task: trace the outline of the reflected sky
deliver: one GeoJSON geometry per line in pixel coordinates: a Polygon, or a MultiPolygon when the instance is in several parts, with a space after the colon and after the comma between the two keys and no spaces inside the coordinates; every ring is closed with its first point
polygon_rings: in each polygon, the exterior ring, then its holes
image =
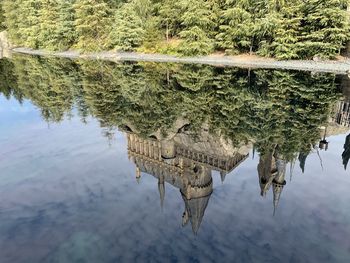
{"type": "MultiPolygon", "coordinates": [[[[161,205],[158,177],[141,171],[138,181],[136,161],[130,158],[130,148],[127,137],[130,131],[118,128],[110,139],[105,136],[99,118],[88,116],[84,124],[74,108],[72,115],[59,122],[44,121],[39,108],[26,99],[21,105],[15,98],[8,99],[0,97],[0,263],[79,262],[299,262],[348,262],[350,257],[350,178],[349,171],[344,170],[341,157],[347,132],[327,136],[328,150],[313,149],[307,158],[304,173],[300,169],[299,162],[288,162],[285,177],[286,181],[275,216],[272,190],[263,198],[260,193],[258,166],[261,155],[251,146],[246,149],[249,157],[227,174],[223,183],[219,171],[212,172],[212,191],[198,233],[194,234],[190,224],[182,226],[185,203],[181,190],[166,182],[163,209],[161,205]]],[[[183,144],[186,138],[181,138],[183,144]]]]}
{"type": "Polygon", "coordinates": [[[12,110],[1,111],[1,120],[5,114],[14,117],[26,115],[31,121],[26,124],[20,123],[9,129],[1,129],[0,182],[0,226],[1,262],[116,262],[125,261],[151,262],[183,261],[196,262],[211,261],[232,262],[233,258],[240,262],[280,262],[286,260],[293,262],[346,262],[349,257],[350,215],[348,211],[350,178],[341,165],[341,156],[345,135],[329,137],[330,149],[321,153],[323,170],[316,152],[309,157],[305,173],[296,168],[293,172],[292,182],[288,182],[276,215],[272,216],[273,211],[271,194],[261,199],[256,167],[258,160],[250,158],[226,177],[223,185],[217,172],[213,174],[214,191],[207,207],[199,233],[195,237],[189,226],[181,228],[181,218],[184,206],[179,190],[167,184],[163,211],[161,211],[156,179],[144,173],[139,184],[135,181],[135,165],[128,160],[125,134],[118,131],[111,145],[106,140],[95,120],[90,120],[86,126],[75,118],[49,127],[38,116],[38,112],[29,110],[25,114],[15,100],[6,102],[12,110]],[[16,127],[20,132],[13,134],[16,127]]]}

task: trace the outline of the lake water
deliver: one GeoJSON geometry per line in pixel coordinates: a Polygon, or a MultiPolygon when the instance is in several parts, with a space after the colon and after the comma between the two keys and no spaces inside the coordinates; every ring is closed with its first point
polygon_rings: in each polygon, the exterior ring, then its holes
{"type": "Polygon", "coordinates": [[[350,82],[347,76],[336,76],[332,74],[269,70],[253,70],[193,65],[143,63],[116,64],[111,62],[59,59],[15,55],[10,59],[0,59],[0,263],[82,262],[350,262],[350,171],[346,169],[350,154],[349,124],[350,120],[350,82]]]}

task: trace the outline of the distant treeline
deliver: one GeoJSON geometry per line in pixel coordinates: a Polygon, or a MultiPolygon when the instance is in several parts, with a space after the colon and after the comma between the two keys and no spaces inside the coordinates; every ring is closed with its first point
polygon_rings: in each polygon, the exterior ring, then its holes
{"type": "Polygon", "coordinates": [[[339,53],[349,39],[349,18],[347,10],[348,0],[200,0],[36,0],[1,0],[0,28],[8,30],[11,39],[16,45],[54,50],[78,49],[84,51],[96,51],[114,49],[129,51],[140,51],[184,55],[202,55],[220,51],[232,54],[255,52],[260,55],[275,57],[281,59],[301,59],[314,57],[333,58],[339,53]]]}

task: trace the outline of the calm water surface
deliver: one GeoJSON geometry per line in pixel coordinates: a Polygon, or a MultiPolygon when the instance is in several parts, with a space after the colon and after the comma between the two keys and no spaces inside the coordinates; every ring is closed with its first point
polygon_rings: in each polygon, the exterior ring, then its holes
{"type": "Polygon", "coordinates": [[[15,55],[10,59],[0,59],[0,263],[82,262],[350,262],[350,173],[346,168],[350,155],[349,121],[350,81],[346,76],[289,71],[261,70],[250,71],[242,69],[187,65],[143,63],[121,64],[93,61],[76,61],[15,55]]]}

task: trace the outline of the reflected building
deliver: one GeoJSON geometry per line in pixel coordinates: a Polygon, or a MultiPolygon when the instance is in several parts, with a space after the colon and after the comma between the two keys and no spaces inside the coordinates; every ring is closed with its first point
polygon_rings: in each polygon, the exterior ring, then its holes
{"type": "Polygon", "coordinates": [[[338,125],[344,127],[350,127],[350,80],[349,76],[345,75],[339,75],[338,77],[339,89],[341,90],[342,96],[335,102],[333,107],[332,108],[332,113],[331,117],[329,121],[332,125],[338,125]]]}
{"type": "MultiPolygon", "coordinates": [[[[142,138],[134,133],[128,131],[127,135],[128,147],[128,156],[136,164],[136,178],[140,181],[141,173],[145,173],[153,176],[158,179],[158,186],[161,206],[163,206],[165,195],[165,184],[167,183],[179,189],[184,202],[184,211],[182,217],[182,225],[185,226],[190,222],[194,233],[198,232],[213,189],[212,170],[219,171],[223,182],[226,175],[232,171],[248,157],[249,153],[248,147],[245,153],[234,150],[225,154],[208,154],[208,152],[214,153],[216,149],[213,149],[213,144],[208,143],[200,150],[191,144],[186,145],[181,143],[183,141],[176,136],[169,140],[158,140],[155,138],[142,138]]],[[[219,149],[221,145],[216,145],[219,149]]]]}
{"type": "MultiPolygon", "coordinates": [[[[350,124],[350,80],[349,76],[341,76],[341,87],[343,95],[343,99],[337,102],[334,107],[333,113],[333,117],[331,120],[332,124],[339,125],[338,130],[340,131],[335,134],[343,134],[349,132],[350,124]]],[[[348,135],[345,140],[344,146],[344,150],[342,154],[342,159],[344,168],[346,171],[350,158],[350,135],[348,135]]]]}
{"type": "Polygon", "coordinates": [[[339,99],[335,104],[333,108],[332,115],[330,122],[334,124],[339,125],[345,127],[350,127],[350,80],[349,76],[343,75],[344,76],[340,76],[339,82],[340,84],[340,88],[342,92],[342,99],[339,99]]]}
{"type": "Polygon", "coordinates": [[[273,193],[273,197],[274,215],[278,206],[283,189],[286,184],[286,180],[285,179],[287,162],[278,154],[277,147],[273,147],[275,148],[260,156],[258,167],[259,184],[261,192],[261,196],[266,196],[267,193],[271,188],[272,185],[273,193]]]}
{"type": "Polygon", "coordinates": [[[341,100],[337,102],[334,108],[334,114],[332,120],[335,123],[342,126],[346,127],[350,127],[350,103],[349,101],[341,100]]]}

